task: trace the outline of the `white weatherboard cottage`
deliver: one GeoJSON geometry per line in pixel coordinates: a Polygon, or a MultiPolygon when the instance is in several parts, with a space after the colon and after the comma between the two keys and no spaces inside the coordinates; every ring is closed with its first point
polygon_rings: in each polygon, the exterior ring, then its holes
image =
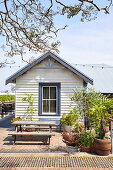
{"type": "Polygon", "coordinates": [[[25,93],[32,94],[35,100],[35,101],[34,105],[36,110],[33,116],[34,121],[35,120],[48,120],[48,121],[52,120],[56,121],[56,122],[60,120],[62,114],[70,111],[74,106],[74,104],[71,104],[71,100],[70,97],[71,97],[73,93],[73,89],[77,87],[82,87],[87,85],[87,83],[93,84],[93,80],[65,61],[59,57],[55,54],[50,52],[48,52],[43,55],[29,64],[19,71],[17,72],[6,80],[6,84],[11,83],[16,83],[16,112],[15,110],[16,115],[14,116],[19,117],[17,116],[23,117],[26,112],[26,108],[27,104],[28,103],[22,102],[22,97],[25,97],[25,93]]]}

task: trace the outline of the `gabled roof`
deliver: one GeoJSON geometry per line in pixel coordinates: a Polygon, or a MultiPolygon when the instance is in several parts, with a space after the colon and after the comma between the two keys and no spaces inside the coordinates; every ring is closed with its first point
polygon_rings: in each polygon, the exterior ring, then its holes
{"type": "Polygon", "coordinates": [[[6,84],[10,83],[14,83],[16,79],[17,78],[26,72],[34,66],[42,61],[47,57],[49,56],[51,57],[61,64],[65,67],[67,68],[74,73],[82,78],[85,82],[90,82],[88,83],[93,84],[93,80],[83,73],[77,69],[73,66],[69,64],[69,63],[62,59],[58,56],[55,54],[51,52],[48,52],[44,54],[37,59],[35,60],[30,64],[28,64],[17,72],[11,76],[6,80],[6,84]]]}
{"type": "Polygon", "coordinates": [[[93,79],[93,86],[89,84],[88,83],[88,87],[94,88],[96,90],[102,92],[100,93],[113,94],[113,66],[108,65],[104,64],[75,64],[74,66],[78,69],[83,72],[87,75],[93,79]]]}

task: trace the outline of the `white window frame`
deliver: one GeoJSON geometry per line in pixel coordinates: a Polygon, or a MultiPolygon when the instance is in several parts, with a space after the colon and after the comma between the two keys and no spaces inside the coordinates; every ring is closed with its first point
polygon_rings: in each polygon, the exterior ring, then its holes
{"type": "Polygon", "coordinates": [[[55,100],[56,102],[56,107],[57,107],[57,90],[57,86],[42,86],[42,115],[49,115],[47,114],[52,115],[56,115],[57,113],[57,108],[56,109],[56,112],[50,112],[50,101],[49,104],[49,112],[43,112],[43,101],[46,100],[50,100],[48,101],[53,100],[55,100]],[[55,87],[56,89],[56,99],[50,99],[50,89],[51,87],[55,87]],[[47,87],[49,88],[49,99],[43,99],[43,88],[44,88],[47,87]]]}

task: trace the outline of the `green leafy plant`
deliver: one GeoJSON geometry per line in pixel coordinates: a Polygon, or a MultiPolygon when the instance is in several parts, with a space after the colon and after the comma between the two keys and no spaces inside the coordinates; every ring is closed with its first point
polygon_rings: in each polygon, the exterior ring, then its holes
{"type": "Polygon", "coordinates": [[[91,88],[84,88],[82,89],[76,89],[74,90],[74,94],[71,99],[76,103],[76,106],[75,106],[78,111],[84,119],[85,129],[88,129],[95,128],[96,132],[101,139],[103,139],[105,135],[105,128],[106,124],[108,127],[109,123],[109,118],[112,117],[113,117],[113,112],[112,114],[111,108],[113,108],[113,100],[107,97],[107,96],[100,93],[91,88]]]}
{"type": "Polygon", "coordinates": [[[87,147],[91,147],[93,145],[94,139],[96,135],[95,131],[93,130],[87,130],[83,132],[80,134],[80,144],[83,146],[87,147]]]}
{"type": "Polygon", "coordinates": [[[11,95],[7,94],[9,95],[0,95],[0,100],[1,102],[10,101],[14,101],[15,99],[15,95],[11,95]]]}
{"type": "Polygon", "coordinates": [[[73,132],[77,133],[79,136],[84,130],[84,124],[80,122],[76,122],[74,125],[73,130],[73,132]]]}
{"type": "Polygon", "coordinates": [[[25,96],[26,94],[26,97],[22,97],[22,101],[24,102],[28,102],[28,107],[26,108],[27,112],[27,119],[28,119],[32,120],[33,118],[32,119],[33,115],[33,114],[36,110],[34,107],[34,101],[33,94],[27,94],[26,92],[25,96]]]}
{"type": "Polygon", "coordinates": [[[11,121],[12,124],[14,121],[19,121],[23,119],[20,117],[15,117],[17,118],[12,118],[11,121]]]}
{"type": "MultiPolygon", "coordinates": [[[[75,89],[74,92],[73,96],[71,98],[72,101],[76,103],[75,108],[76,106],[76,109],[84,119],[85,127],[86,129],[90,129],[92,125],[92,119],[94,115],[93,116],[93,112],[91,115],[91,109],[93,110],[95,105],[96,108],[97,106],[100,107],[99,105],[102,105],[102,107],[103,111],[105,107],[106,110],[106,107],[104,105],[105,105],[105,101],[109,101],[107,97],[107,96],[104,95],[99,92],[98,92],[91,88],[84,88],[80,89],[75,89]]],[[[113,104],[110,106],[110,103],[109,106],[111,107],[113,106],[113,104]]],[[[98,112],[98,109],[95,111],[98,112]]],[[[95,119],[94,121],[96,122],[95,119]]],[[[98,125],[98,122],[97,123],[98,125]]]]}
{"type": "Polygon", "coordinates": [[[74,109],[72,110],[68,113],[64,113],[62,116],[61,121],[62,124],[69,125],[71,126],[75,124],[76,122],[80,117],[80,116],[77,110],[74,109]]]}
{"type": "Polygon", "coordinates": [[[80,129],[79,125],[77,123],[80,119],[81,118],[80,115],[77,110],[74,109],[72,110],[68,113],[64,113],[62,116],[61,121],[62,124],[70,126],[66,129],[64,127],[64,132],[62,134],[63,140],[66,144],[71,145],[78,145],[79,143],[79,134],[78,132],[80,129]],[[75,123],[76,125],[76,133],[75,130],[75,123]]]}
{"type": "Polygon", "coordinates": [[[113,108],[113,100],[111,99],[107,99],[105,100],[104,100],[98,103],[95,101],[94,100],[93,105],[91,109],[90,110],[90,116],[91,114],[90,118],[91,126],[95,128],[98,133],[99,138],[101,139],[105,138],[105,127],[108,126],[109,126],[109,118],[113,116],[113,114],[111,111],[110,113],[110,108],[113,108]]]}

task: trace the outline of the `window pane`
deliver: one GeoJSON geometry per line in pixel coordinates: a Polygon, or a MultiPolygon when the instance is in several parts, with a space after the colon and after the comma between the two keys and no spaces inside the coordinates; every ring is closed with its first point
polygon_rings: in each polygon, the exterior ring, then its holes
{"type": "Polygon", "coordinates": [[[49,87],[43,87],[43,99],[49,99],[49,87]]]}
{"type": "Polygon", "coordinates": [[[50,112],[55,113],[56,113],[56,100],[51,100],[50,103],[50,112]]]}
{"type": "Polygon", "coordinates": [[[50,87],[50,99],[56,99],[56,87],[50,87]]]}
{"type": "Polygon", "coordinates": [[[48,114],[49,110],[49,100],[43,100],[43,112],[47,112],[48,114]]]}

